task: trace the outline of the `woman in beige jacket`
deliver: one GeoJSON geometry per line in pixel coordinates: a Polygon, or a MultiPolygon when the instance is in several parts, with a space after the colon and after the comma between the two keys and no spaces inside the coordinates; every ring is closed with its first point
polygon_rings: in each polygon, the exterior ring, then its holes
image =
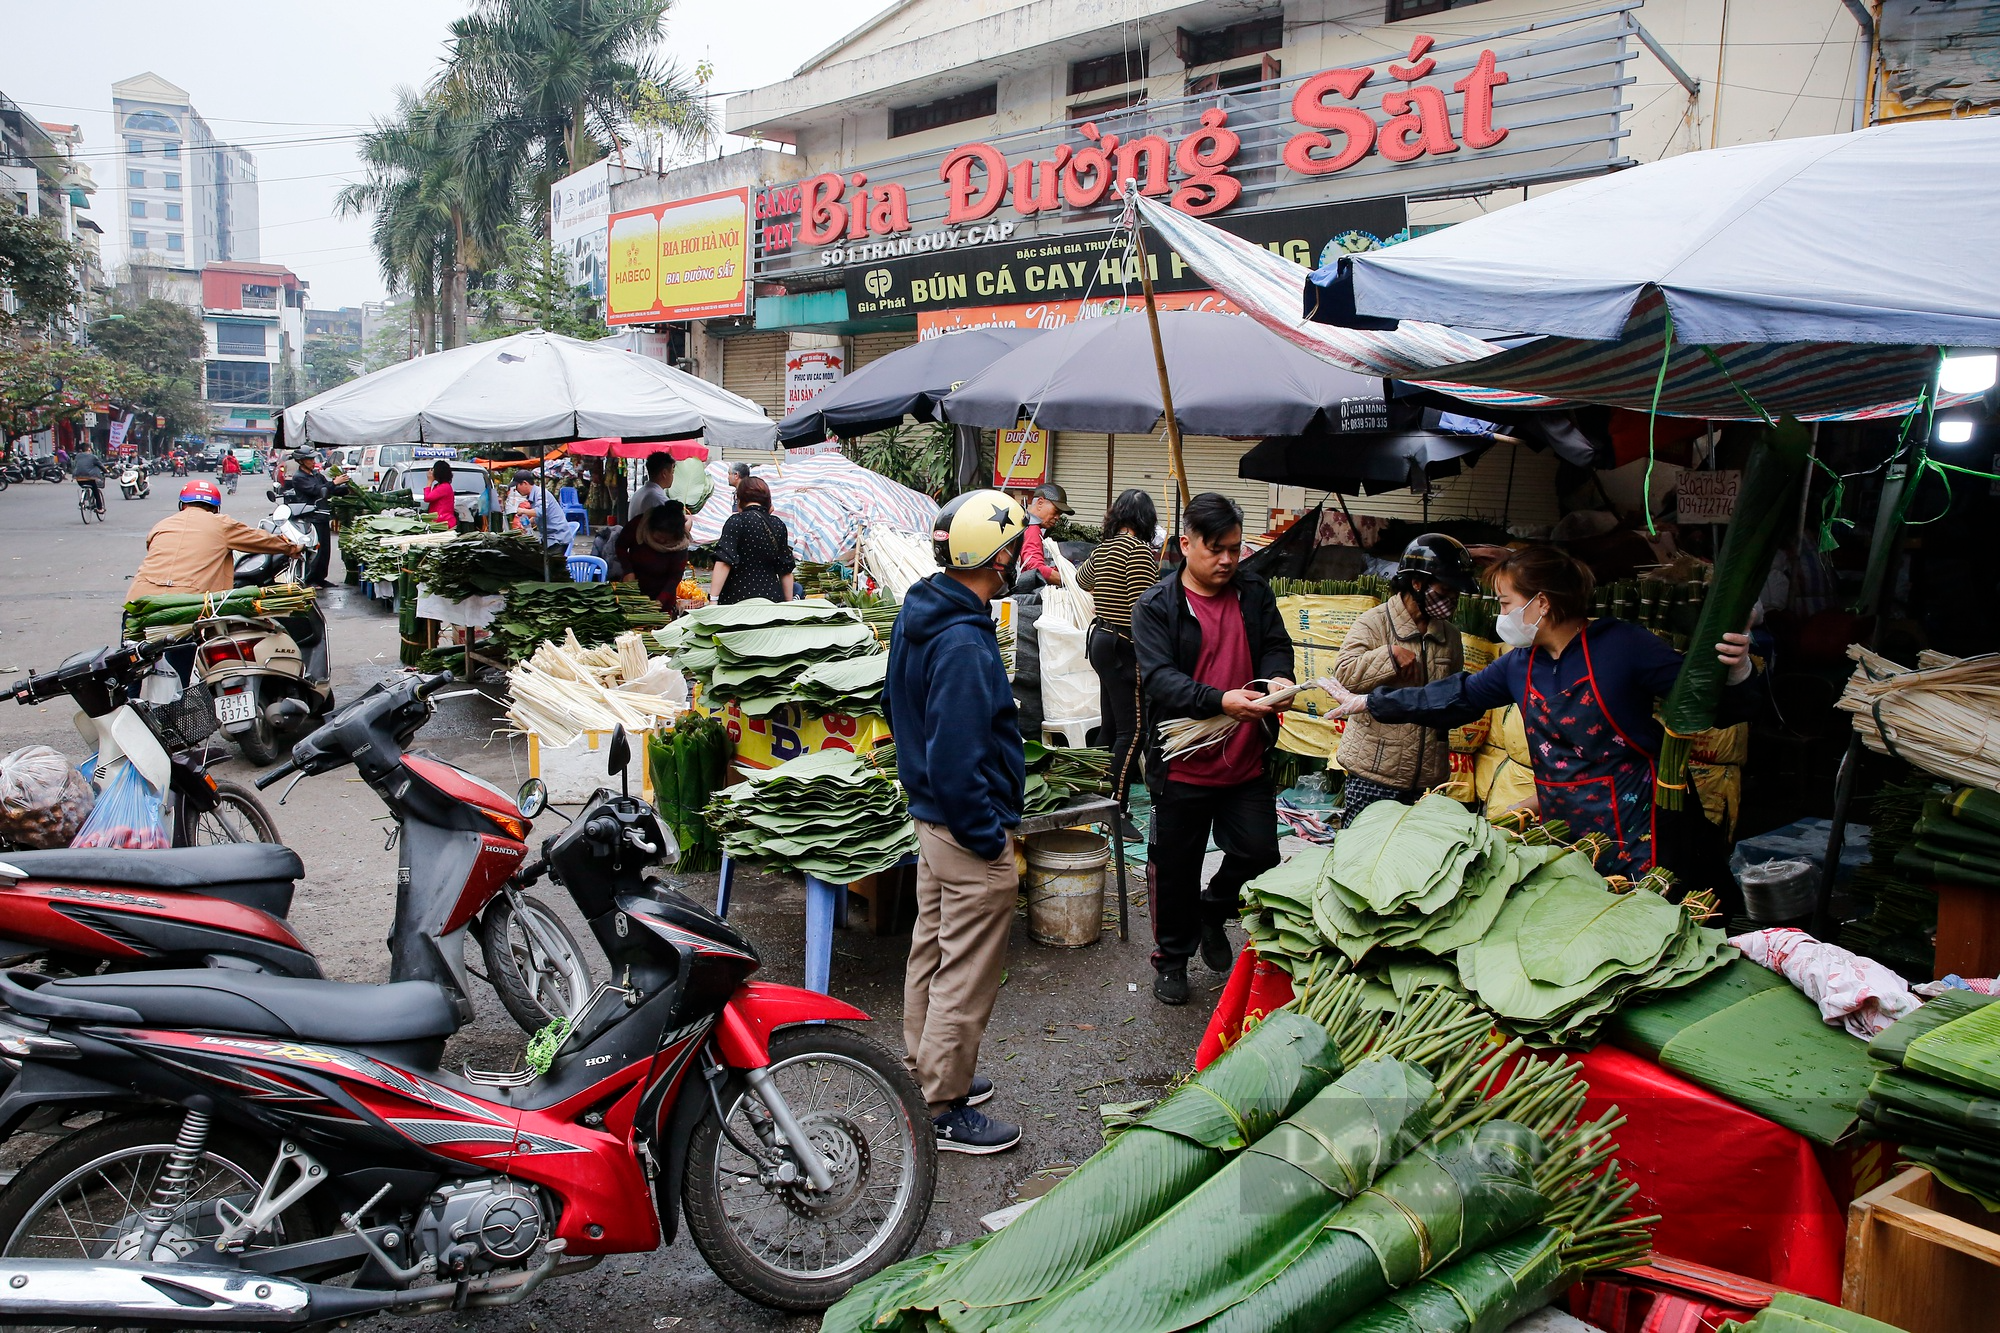
{"type": "MultiPolygon", "coordinates": [[[[1361,694],[1376,687],[1424,685],[1456,674],[1463,669],[1462,642],[1452,618],[1458,595],[1474,593],[1478,586],[1471,558],[1459,542],[1441,534],[1423,534],[1408,544],[1393,580],[1392,598],[1361,615],[1346,635],[1332,675],[1348,689],[1361,694]]],[[[1449,777],[1448,733],[1440,728],[1378,722],[1363,712],[1349,718],[1341,738],[1337,761],[1344,772],[1344,824],[1349,826],[1368,805],[1384,799],[1408,804],[1449,777]]]]}

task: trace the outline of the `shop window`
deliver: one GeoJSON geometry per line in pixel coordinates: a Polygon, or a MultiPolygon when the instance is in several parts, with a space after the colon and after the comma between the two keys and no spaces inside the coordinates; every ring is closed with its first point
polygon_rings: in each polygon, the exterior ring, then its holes
{"type": "Polygon", "coordinates": [[[266,329],[262,326],[219,323],[216,328],[218,354],[241,356],[265,356],[267,351],[266,329]]]}
{"type": "Polygon", "coordinates": [[[1431,15],[1466,7],[1482,0],[1387,0],[1385,22],[1392,22],[1431,15]]]}
{"type": "Polygon", "coordinates": [[[167,203],[165,207],[167,220],[182,220],[182,205],[178,203],[167,203]]]}
{"type": "Polygon", "coordinates": [[[891,109],[890,137],[900,137],[947,125],[993,116],[997,109],[997,83],[918,105],[891,109]]]}
{"type": "Polygon", "coordinates": [[[146,173],[142,170],[128,170],[127,182],[129,187],[140,188],[146,186],[146,173]]]}
{"type": "Polygon", "coordinates": [[[179,234],[168,234],[166,238],[166,246],[169,251],[176,252],[183,250],[183,237],[179,234]]]}
{"type": "Polygon", "coordinates": [[[1177,29],[1177,48],[1184,65],[1194,67],[1230,61],[1279,49],[1284,43],[1284,17],[1280,12],[1216,29],[1200,32],[1177,29]]]}
{"type": "Polygon", "coordinates": [[[1146,98],[1143,92],[1135,91],[1107,98],[1070,106],[1067,113],[1068,119],[1076,121],[1099,121],[1115,115],[1119,112],[1144,104],[1146,98]]]}
{"type": "Polygon", "coordinates": [[[181,177],[179,173],[164,173],[164,188],[176,190],[181,189],[181,177]]]}
{"type": "Polygon", "coordinates": [[[128,204],[129,217],[144,219],[147,215],[147,204],[143,201],[133,201],[128,204]]]}
{"type": "Polygon", "coordinates": [[[270,401],[271,368],[269,363],[261,361],[239,362],[211,361],[206,363],[206,397],[210,402],[227,403],[264,404],[270,401]]]}
{"type": "Polygon", "coordinates": [[[1095,58],[1072,62],[1069,68],[1069,96],[1078,96],[1145,79],[1148,75],[1148,54],[1144,47],[1095,58]]]}

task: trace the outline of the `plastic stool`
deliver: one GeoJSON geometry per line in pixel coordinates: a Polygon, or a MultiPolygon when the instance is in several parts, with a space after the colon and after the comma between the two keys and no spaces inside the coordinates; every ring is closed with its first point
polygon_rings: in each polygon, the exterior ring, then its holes
{"type": "Polygon", "coordinates": [[[1087,747],[1089,732],[1100,725],[1100,719],[1096,716],[1063,721],[1044,719],[1042,726],[1044,744],[1054,743],[1054,737],[1060,737],[1064,748],[1078,749],[1087,747]]]}

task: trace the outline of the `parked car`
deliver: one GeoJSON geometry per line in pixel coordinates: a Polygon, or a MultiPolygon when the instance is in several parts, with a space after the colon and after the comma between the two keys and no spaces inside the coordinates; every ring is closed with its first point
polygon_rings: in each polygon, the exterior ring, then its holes
{"type": "Polygon", "coordinates": [[[379,483],[384,471],[392,467],[407,470],[409,464],[420,462],[427,465],[439,456],[455,456],[456,450],[446,454],[439,453],[437,447],[409,443],[366,447],[360,448],[358,460],[348,464],[348,470],[357,484],[366,488],[380,489],[379,483]]]}
{"type": "MultiPolygon", "coordinates": [[[[454,462],[452,466],[456,509],[461,525],[475,521],[481,513],[491,508],[491,476],[486,470],[470,463],[454,462]]],[[[419,499],[428,484],[433,460],[413,461],[405,465],[384,470],[374,489],[383,493],[407,489],[419,499]]]]}
{"type": "Polygon", "coordinates": [[[236,447],[232,450],[244,472],[250,474],[262,472],[264,464],[264,458],[261,451],[250,447],[236,447]]]}

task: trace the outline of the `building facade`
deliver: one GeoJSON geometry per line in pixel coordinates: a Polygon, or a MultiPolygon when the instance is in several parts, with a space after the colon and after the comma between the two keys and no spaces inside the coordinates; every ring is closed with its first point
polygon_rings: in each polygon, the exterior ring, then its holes
{"type": "Polygon", "coordinates": [[[123,244],[131,262],[199,271],[210,262],[255,261],[260,258],[257,166],[252,154],[218,139],[190,102],[188,92],[149,72],[112,84],[123,244]]]}
{"type": "Polygon", "coordinates": [[[330,345],[345,353],[358,356],[363,352],[365,317],[363,307],[341,307],[335,310],[307,309],[304,313],[304,335],[309,338],[324,338],[330,345]]]}
{"type": "MultiPolygon", "coordinates": [[[[99,244],[102,229],[90,214],[92,198],[98,188],[88,165],[76,157],[83,138],[79,126],[39,122],[6,96],[0,93],[0,206],[23,215],[50,219],[64,237],[79,246],[86,260],[78,296],[77,319],[81,319],[84,297],[103,286],[104,279],[99,244]]],[[[12,296],[0,295],[11,311],[12,296]]]]}
{"type": "MultiPolygon", "coordinates": [[[[730,98],[724,128],[763,141],[751,151],[614,184],[614,211],[747,189],[751,288],[743,315],[699,321],[686,342],[695,370],[781,414],[787,361],[803,348],[842,344],[849,371],[918,338],[991,323],[1049,328],[1136,301],[1137,265],[1116,230],[1122,182],[1312,268],[1339,254],[1457,222],[1586,177],[1688,151],[1859,128],[1891,80],[1876,57],[1874,9],[1855,0],[1596,0],[926,0],[901,0],[806,63],[789,79],[730,98]]],[[[1050,447],[1052,473],[1087,515],[1128,485],[1168,494],[1164,444],[1155,437],[1056,436],[1050,447]]],[[[1431,501],[1528,524],[1555,518],[1552,458],[1510,449],[1508,460],[1446,481],[1431,501]]],[[[1190,441],[1190,485],[1232,494],[1253,514],[1287,498],[1234,475],[1242,441],[1190,441]]],[[[1173,254],[1152,256],[1163,304],[1212,308],[1218,301],[1173,254]]],[[[1392,494],[1350,501],[1355,513],[1418,517],[1425,500],[1392,494]]],[[[613,213],[612,284],[620,281],[619,216],[613,213]]]]}
{"type": "Polygon", "coordinates": [[[204,394],[211,420],[211,439],[268,449],[274,435],[278,412],[302,392],[308,285],[283,265],[216,261],[201,268],[202,307],[207,342],[204,371],[204,394]]]}

